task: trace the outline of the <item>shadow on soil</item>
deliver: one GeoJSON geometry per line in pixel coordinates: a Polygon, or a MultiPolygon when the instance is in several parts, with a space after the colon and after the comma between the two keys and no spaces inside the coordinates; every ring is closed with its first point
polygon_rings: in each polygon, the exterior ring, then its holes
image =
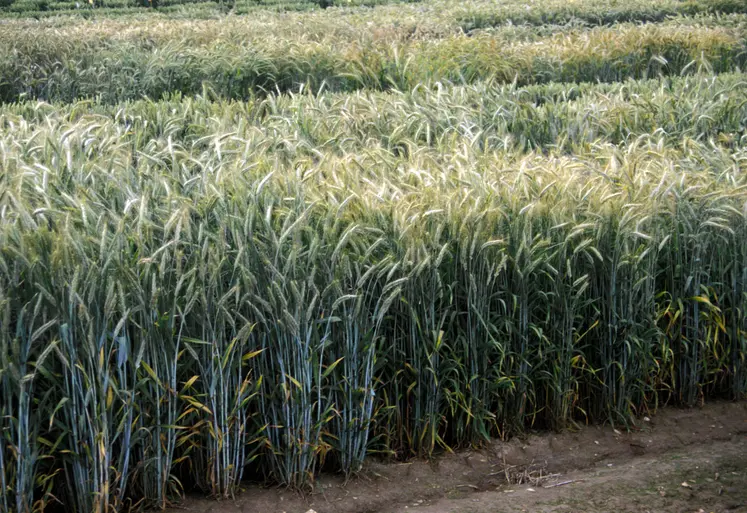
{"type": "Polygon", "coordinates": [[[202,499],[188,499],[170,512],[222,513],[304,513],[311,509],[319,513],[411,513],[616,512],[706,512],[747,513],[747,403],[716,403],[693,409],[666,409],[647,421],[643,421],[639,430],[626,433],[607,427],[592,426],[573,432],[536,434],[507,442],[496,442],[482,450],[445,455],[431,462],[417,461],[395,464],[369,463],[358,477],[345,485],[338,476],[322,475],[313,494],[302,496],[285,489],[250,486],[234,500],[218,502],[202,499]]]}

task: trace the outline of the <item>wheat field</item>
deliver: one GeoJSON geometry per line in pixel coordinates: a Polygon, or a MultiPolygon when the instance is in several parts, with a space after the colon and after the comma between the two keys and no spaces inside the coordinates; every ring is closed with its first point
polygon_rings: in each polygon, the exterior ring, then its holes
{"type": "Polygon", "coordinates": [[[625,430],[663,405],[693,406],[715,398],[744,399],[747,391],[747,4],[736,0],[363,1],[255,0],[217,2],[4,0],[0,5],[0,512],[109,513],[165,507],[189,492],[229,498],[249,479],[309,490],[320,471],[353,475],[367,458],[404,459],[483,444],[534,429],[557,430],[580,424],[610,423],[625,430]]]}

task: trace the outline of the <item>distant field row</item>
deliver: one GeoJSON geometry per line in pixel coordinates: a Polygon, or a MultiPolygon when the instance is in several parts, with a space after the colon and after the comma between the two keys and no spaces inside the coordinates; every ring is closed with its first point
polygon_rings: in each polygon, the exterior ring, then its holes
{"type": "Polygon", "coordinates": [[[429,18],[447,15],[454,24],[465,30],[493,27],[508,23],[538,25],[576,23],[592,25],[606,25],[623,22],[657,22],[673,16],[682,15],[744,13],[747,7],[739,0],[661,0],[654,2],[639,0],[624,2],[616,0],[579,0],[571,2],[530,0],[526,1],[510,0],[498,3],[482,0],[472,0],[467,2],[403,0],[238,0],[228,1],[180,0],[0,0],[0,16],[40,18],[68,14],[81,17],[118,16],[140,13],[161,16],[215,17],[230,12],[235,14],[254,13],[266,11],[291,12],[306,12],[331,7],[336,11],[359,7],[390,6],[391,10],[399,11],[402,20],[427,14],[429,18]]]}
{"type": "Polygon", "coordinates": [[[350,91],[358,89],[411,89],[419,84],[441,82],[468,83],[490,79],[497,83],[603,82],[700,72],[720,73],[738,70],[747,63],[747,27],[745,14],[642,25],[620,24],[610,27],[585,28],[516,39],[514,31],[407,39],[378,26],[359,32],[339,21],[325,28],[325,20],[310,20],[303,30],[281,29],[271,38],[271,29],[281,23],[252,18],[206,24],[194,21],[143,21],[130,28],[116,22],[37,27],[24,22],[0,27],[0,99],[5,102],[36,98],[51,101],[70,101],[94,96],[107,103],[146,97],[157,99],[176,90],[186,95],[199,94],[206,88],[219,97],[242,99],[269,92],[297,91],[303,87],[316,91],[350,91]]]}
{"type": "Polygon", "coordinates": [[[608,82],[703,71],[719,73],[741,70],[747,62],[747,3],[730,0],[664,0],[656,2],[634,1],[522,2],[515,0],[499,3],[477,0],[466,2],[385,3],[373,9],[350,3],[345,7],[301,12],[280,12],[270,7],[289,6],[281,1],[272,5],[257,3],[251,17],[203,13],[207,20],[189,7],[174,5],[173,11],[128,9],[126,17],[85,20],[77,16],[57,16],[42,20],[21,19],[0,23],[0,102],[40,99],[47,101],[73,101],[80,98],[96,98],[108,104],[145,97],[156,99],[170,93],[201,94],[206,88],[218,97],[244,100],[271,92],[297,91],[302,88],[331,91],[411,89],[417,85],[439,82],[468,83],[484,80],[522,85],[552,82],[608,82]]]}
{"type": "MultiPolygon", "coordinates": [[[[333,4],[320,0],[236,0],[232,1],[210,0],[0,0],[0,17],[21,17],[44,18],[61,15],[73,15],[77,17],[88,18],[103,16],[126,16],[138,13],[169,15],[188,15],[192,17],[214,17],[228,13],[241,14],[263,10],[286,12],[304,12],[323,8],[333,4]]],[[[372,7],[392,2],[407,2],[407,0],[345,0],[337,3],[346,7],[372,7]]]]}

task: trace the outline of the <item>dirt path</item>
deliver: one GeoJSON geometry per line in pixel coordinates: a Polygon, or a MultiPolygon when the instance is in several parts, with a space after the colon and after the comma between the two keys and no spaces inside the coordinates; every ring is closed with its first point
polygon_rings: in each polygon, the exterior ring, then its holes
{"type": "Polygon", "coordinates": [[[641,425],[642,430],[624,434],[609,427],[588,427],[576,432],[533,435],[506,443],[495,442],[488,449],[447,455],[431,462],[416,461],[398,464],[370,463],[359,477],[345,485],[335,476],[321,476],[315,493],[305,497],[286,490],[250,487],[234,501],[189,500],[171,512],[219,513],[304,513],[311,508],[318,513],[423,513],[602,512],[747,512],[747,403],[721,403],[690,410],[668,409],[641,425]]]}

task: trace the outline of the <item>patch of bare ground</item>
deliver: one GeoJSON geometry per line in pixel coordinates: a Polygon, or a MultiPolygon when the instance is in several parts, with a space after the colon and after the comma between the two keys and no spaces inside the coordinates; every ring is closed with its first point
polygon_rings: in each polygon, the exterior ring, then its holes
{"type": "Polygon", "coordinates": [[[716,403],[693,409],[666,409],[640,425],[640,430],[625,432],[606,426],[589,426],[573,432],[535,434],[507,442],[495,442],[485,449],[444,455],[434,460],[390,464],[370,462],[359,476],[346,484],[339,476],[324,475],[319,478],[315,493],[303,496],[285,489],[250,486],[233,501],[216,501],[190,498],[170,512],[219,513],[304,513],[311,509],[319,513],[422,513],[607,512],[747,512],[747,403],[716,403]]]}

